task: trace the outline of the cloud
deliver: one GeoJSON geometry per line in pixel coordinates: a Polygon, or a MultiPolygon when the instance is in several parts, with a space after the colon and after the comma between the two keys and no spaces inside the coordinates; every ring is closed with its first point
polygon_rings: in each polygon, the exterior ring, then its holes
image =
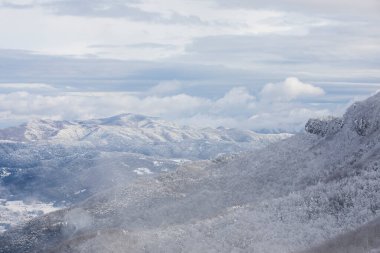
{"type": "Polygon", "coordinates": [[[138,6],[145,1],[135,0],[109,1],[105,0],[83,0],[79,1],[75,0],[60,0],[56,1],[54,0],[16,1],[0,0],[0,8],[17,9],[26,9],[41,8],[46,10],[52,14],[58,15],[73,16],[100,18],[122,18],[134,21],[170,24],[198,24],[207,25],[207,22],[203,22],[199,17],[192,15],[182,15],[174,10],[168,15],[164,15],[161,13],[154,10],[151,11],[142,9],[138,6]]]}
{"type": "Polygon", "coordinates": [[[304,130],[305,123],[308,119],[313,118],[317,118],[329,115],[332,115],[334,111],[327,108],[323,108],[313,107],[308,105],[296,104],[282,104],[273,104],[270,110],[263,110],[259,111],[247,120],[247,124],[251,126],[256,130],[264,132],[298,132],[304,130]]]}
{"type": "Polygon", "coordinates": [[[316,80],[365,80],[369,78],[380,78],[379,63],[380,45],[380,30],[371,26],[366,22],[360,24],[350,21],[342,23],[332,21],[323,25],[323,20],[310,20],[310,26],[322,21],[321,26],[308,29],[294,21],[293,29],[300,34],[274,34],[263,36],[248,34],[239,36],[233,35],[212,36],[196,38],[186,48],[184,58],[193,61],[211,64],[222,63],[226,66],[242,69],[248,69],[256,73],[266,73],[268,77],[291,76],[316,80]]]}
{"type": "Polygon", "coordinates": [[[0,89],[6,89],[25,90],[49,90],[56,89],[51,85],[43,83],[0,83],[0,89]]]}
{"type": "Polygon", "coordinates": [[[186,117],[203,110],[209,106],[209,100],[184,94],[163,97],[149,96],[141,98],[130,93],[118,92],[64,92],[56,94],[37,94],[26,92],[13,92],[6,94],[0,94],[0,106],[3,118],[0,121],[5,121],[12,118],[27,120],[34,117],[41,118],[64,119],[85,119],[111,116],[117,114],[128,112],[136,113],[167,118],[186,117]]]}
{"type": "Polygon", "coordinates": [[[9,122],[13,119],[24,120],[30,116],[73,119],[108,116],[126,111],[161,116],[168,119],[195,124],[216,126],[220,124],[256,129],[280,127],[286,129],[294,129],[300,126],[304,118],[315,113],[333,112],[336,107],[346,103],[357,94],[363,95],[380,88],[380,53],[379,0],[309,0],[267,0],[212,0],[196,1],[174,0],[80,0],[0,0],[0,83],[4,83],[1,88],[0,115],[2,122],[9,122]],[[292,78],[281,82],[282,78],[294,75],[307,83],[292,78]],[[47,87],[35,84],[54,84],[54,90],[47,87]],[[69,85],[76,94],[64,92],[69,85]]]}
{"type": "Polygon", "coordinates": [[[27,3],[11,4],[7,1],[0,1],[0,25],[0,33],[9,35],[4,37],[0,42],[0,48],[21,49],[55,55],[78,55],[85,57],[90,55],[104,58],[123,59],[148,59],[152,60],[178,56],[183,53],[183,48],[195,38],[220,35],[269,34],[293,33],[293,26],[286,22],[281,21],[284,17],[283,13],[271,11],[251,10],[227,10],[223,8],[217,8],[210,2],[197,1],[167,0],[163,2],[145,0],[141,1],[71,0],[49,1],[36,1],[27,3]],[[117,45],[109,47],[94,47],[93,45],[117,45]],[[11,24],[18,29],[13,29],[7,24],[11,24]],[[171,46],[162,47],[169,42],[171,46]],[[133,46],[116,46],[128,44],[133,46]],[[11,6],[19,6],[15,9],[11,6]],[[42,25],[44,29],[40,29],[42,25]]]}
{"type": "Polygon", "coordinates": [[[215,2],[223,6],[226,6],[230,8],[242,8],[242,7],[275,9],[304,12],[309,12],[314,14],[317,12],[322,12],[330,14],[332,13],[336,15],[342,13],[348,13],[352,14],[356,13],[377,14],[380,10],[380,4],[378,0],[365,0],[361,1],[351,0],[336,0],[332,1],[328,0],[310,0],[306,1],[302,0],[268,0],[264,1],[258,0],[242,0],[238,1],[222,0],[215,0],[215,2]]]}
{"type": "Polygon", "coordinates": [[[186,94],[181,91],[183,84],[176,81],[164,82],[159,84],[146,92],[133,93],[129,92],[63,92],[56,91],[49,93],[41,94],[22,91],[0,94],[0,125],[5,125],[17,121],[25,121],[35,117],[42,118],[74,120],[107,117],[128,112],[161,117],[165,119],[185,124],[190,124],[197,127],[216,127],[220,126],[251,129],[263,131],[296,131],[300,130],[309,117],[324,115],[331,111],[327,108],[306,102],[300,103],[294,99],[304,96],[313,96],[322,94],[320,89],[308,84],[303,83],[295,78],[288,78],[283,82],[275,85],[267,84],[256,96],[246,87],[234,87],[218,98],[207,98],[199,96],[186,94]],[[271,103],[269,107],[265,96],[271,96],[271,103]]]}
{"type": "Polygon", "coordinates": [[[324,90],[311,84],[301,82],[298,78],[292,77],[288,77],[284,82],[278,83],[272,83],[266,84],[263,88],[260,93],[261,98],[265,100],[280,101],[289,101],[294,100],[298,98],[305,97],[312,97],[321,96],[325,94],[324,90]]]}
{"type": "Polygon", "coordinates": [[[222,114],[226,116],[229,115],[246,115],[252,113],[255,107],[256,99],[249,91],[246,87],[235,87],[229,91],[221,98],[215,101],[211,111],[218,114],[222,114]]]}
{"type": "Polygon", "coordinates": [[[151,88],[148,92],[149,94],[158,96],[174,94],[179,92],[183,87],[182,83],[176,80],[171,80],[173,81],[163,81],[161,82],[157,85],[151,88]]]}
{"type": "MultiPolygon", "coordinates": [[[[351,1],[346,5],[344,0],[332,1],[303,1],[299,0],[269,1],[231,1],[215,0],[197,1],[167,0],[161,1],[143,0],[139,1],[73,0],[0,1],[6,8],[0,8],[0,33],[4,35],[0,41],[0,48],[29,50],[31,52],[50,55],[69,55],[88,60],[86,64],[90,65],[102,58],[123,60],[148,61],[157,68],[169,63],[207,65],[218,65],[237,69],[276,79],[291,76],[315,80],[348,79],[380,78],[379,65],[380,42],[378,20],[367,19],[367,11],[356,17],[349,15],[327,15],[307,12],[320,5],[333,11],[342,8],[358,9],[363,5],[368,9],[376,9],[371,5],[377,0],[351,1]],[[300,6],[299,12],[295,13],[289,6],[300,6]],[[259,9],[272,5],[276,11],[259,9]],[[10,2],[21,7],[12,9],[8,6],[10,2]],[[244,10],[243,6],[253,8],[244,10]],[[124,15],[131,18],[120,18],[124,15]],[[179,22],[182,18],[188,21],[179,22]]],[[[70,72],[77,73],[82,69],[77,70],[74,65],[70,72]]],[[[59,66],[54,66],[56,71],[60,71],[59,66]]],[[[28,62],[19,63],[21,67],[28,62]]],[[[42,73],[39,78],[45,78],[42,73]]],[[[20,67],[14,64],[13,68],[20,67]]]]}

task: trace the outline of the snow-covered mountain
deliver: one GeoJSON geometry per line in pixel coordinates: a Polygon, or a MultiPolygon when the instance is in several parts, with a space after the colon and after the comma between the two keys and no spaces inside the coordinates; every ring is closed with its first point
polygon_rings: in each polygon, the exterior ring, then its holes
{"type": "Polygon", "coordinates": [[[82,121],[68,121],[34,120],[20,126],[7,129],[0,130],[0,140],[45,143],[65,145],[80,145],[107,151],[121,151],[170,158],[203,159],[209,159],[221,153],[226,153],[237,152],[261,148],[269,144],[291,136],[288,134],[259,134],[248,130],[228,129],[220,127],[216,129],[208,128],[198,129],[185,126],[181,126],[163,120],[158,118],[132,114],[124,114],[108,118],[82,121]]]}
{"type": "Polygon", "coordinates": [[[18,127],[0,130],[0,139],[6,140],[29,141],[40,141],[44,140],[54,142],[71,144],[77,141],[89,142],[95,145],[106,145],[107,143],[114,144],[116,139],[121,139],[124,141],[129,141],[153,143],[168,142],[179,142],[189,140],[236,142],[240,143],[245,142],[253,142],[264,143],[271,139],[278,140],[280,136],[288,137],[288,134],[258,134],[248,130],[228,129],[221,127],[216,129],[210,128],[197,129],[186,126],[182,126],[154,117],[150,117],[133,114],[123,114],[108,118],[82,121],[64,121],[42,120],[32,120],[18,127]]]}
{"type": "MultiPolygon", "coordinates": [[[[380,93],[365,101],[353,104],[341,119],[311,120],[306,127],[308,133],[300,134],[253,152],[206,161],[187,163],[175,171],[152,178],[146,178],[125,186],[121,185],[95,195],[78,205],[33,220],[18,228],[9,230],[0,238],[1,252],[194,252],[256,252],[260,253],[287,252],[297,252],[335,238],[339,235],[357,229],[379,217],[380,211],[380,93]]],[[[376,234],[367,238],[379,238],[376,234]]],[[[379,230],[368,230],[375,234],[379,230]]],[[[326,253],[336,251],[327,249],[326,253]]]]}
{"type": "Polygon", "coordinates": [[[63,207],[80,202],[98,192],[102,191],[119,184],[126,185],[143,177],[152,177],[164,172],[172,171],[188,159],[195,160],[217,156],[217,159],[225,159],[229,155],[218,155],[222,153],[232,153],[258,149],[271,143],[289,136],[285,134],[281,135],[263,135],[248,131],[221,128],[217,129],[195,129],[188,127],[182,127],[160,119],[130,114],[123,114],[111,118],[82,121],[64,121],[34,120],[17,127],[0,130],[0,200],[0,230],[16,225],[17,223],[39,215],[46,210],[54,210],[48,207],[53,204],[55,208],[63,207]],[[41,207],[38,211],[35,207],[41,207]]]}

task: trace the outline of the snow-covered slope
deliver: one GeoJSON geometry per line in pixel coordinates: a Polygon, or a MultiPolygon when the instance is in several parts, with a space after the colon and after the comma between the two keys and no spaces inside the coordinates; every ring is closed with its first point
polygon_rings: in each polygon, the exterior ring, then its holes
{"type": "Polygon", "coordinates": [[[365,225],[353,231],[348,232],[341,235],[326,242],[321,245],[317,246],[303,252],[302,253],[353,253],[360,253],[365,252],[372,253],[376,253],[380,252],[380,218],[378,218],[365,225]]]}
{"type": "MultiPolygon", "coordinates": [[[[289,134],[271,135],[265,135],[243,130],[219,128],[215,129],[195,129],[188,127],[183,127],[155,118],[131,114],[124,114],[109,118],[81,121],[67,121],[33,120],[21,126],[0,130],[0,182],[0,186],[5,187],[13,196],[25,190],[34,196],[45,192],[48,201],[62,201],[62,194],[69,196],[68,187],[77,192],[77,187],[87,187],[95,182],[95,176],[110,180],[126,180],[145,171],[144,175],[155,174],[161,170],[168,171],[176,167],[178,163],[175,159],[193,160],[211,158],[225,153],[230,154],[250,150],[256,150],[276,141],[289,137],[289,134]],[[65,189],[58,190],[64,183],[65,189]],[[43,187],[50,184],[50,190],[43,187]],[[73,181],[78,182],[72,186],[73,181]],[[93,178],[91,183],[88,178],[93,178]]],[[[3,189],[0,193],[0,198],[6,198],[3,189]]]]}
{"type": "Polygon", "coordinates": [[[71,145],[76,142],[87,142],[96,146],[105,146],[119,148],[118,145],[131,142],[153,144],[173,142],[200,141],[204,142],[243,143],[250,143],[261,147],[266,144],[289,136],[288,134],[276,135],[258,134],[254,132],[246,130],[228,129],[221,127],[216,129],[208,128],[198,129],[185,126],[180,126],[175,124],[158,118],[132,114],[123,114],[108,118],[82,121],[63,121],[41,120],[33,120],[16,128],[6,129],[0,130],[0,137],[4,140],[33,141],[49,141],[54,143],[69,144],[71,145]]]}
{"type": "MultiPolygon", "coordinates": [[[[231,153],[258,149],[275,141],[286,137],[289,135],[262,135],[249,131],[222,128],[216,129],[196,129],[178,126],[160,119],[130,114],[125,114],[109,118],[83,121],[65,121],[33,120],[21,126],[0,130],[0,188],[0,198],[9,201],[52,203],[57,207],[64,207],[81,201],[96,193],[119,184],[127,185],[137,179],[155,176],[163,172],[171,171],[178,167],[184,160],[193,159],[210,158],[221,153],[231,153]]],[[[2,212],[0,226],[7,228],[31,217],[27,212],[15,213],[0,205],[2,212]]],[[[218,155],[219,159],[226,156],[218,155]]]]}
{"type": "Polygon", "coordinates": [[[300,251],[333,238],[340,234],[355,230],[380,216],[380,93],[365,101],[357,103],[350,107],[342,119],[313,120],[308,123],[306,129],[309,133],[299,134],[254,152],[186,164],[176,171],[153,178],[145,178],[126,186],[122,185],[94,195],[75,207],[55,212],[29,222],[23,226],[6,232],[0,239],[1,252],[234,252],[283,253],[300,251]]]}
{"type": "Polygon", "coordinates": [[[8,201],[4,199],[0,199],[0,234],[4,232],[11,227],[19,224],[20,223],[25,222],[31,219],[53,211],[55,211],[59,208],[55,208],[52,203],[46,203],[36,202],[28,201],[30,202],[18,201],[8,201]]]}

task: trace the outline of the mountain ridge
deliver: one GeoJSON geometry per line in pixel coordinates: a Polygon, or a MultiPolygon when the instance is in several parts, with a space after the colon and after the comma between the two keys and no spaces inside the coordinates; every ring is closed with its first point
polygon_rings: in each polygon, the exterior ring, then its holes
{"type": "Polygon", "coordinates": [[[259,134],[249,130],[244,130],[225,128],[194,128],[186,126],[181,126],[171,122],[163,120],[158,117],[150,117],[137,114],[126,113],[106,118],[94,119],[89,120],[61,121],[37,119],[32,120],[19,126],[0,130],[0,139],[5,140],[32,141],[52,140],[59,141],[77,141],[89,139],[89,137],[99,131],[103,134],[114,131],[114,134],[118,134],[125,138],[129,136],[141,140],[153,142],[174,142],[184,141],[188,139],[220,141],[225,141],[246,142],[266,138],[284,136],[285,139],[290,134],[259,134]],[[12,136],[12,131],[18,133],[19,135],[12,136]],[[245,136],[239,138],[233,137],[235,135],[245,136]]]}

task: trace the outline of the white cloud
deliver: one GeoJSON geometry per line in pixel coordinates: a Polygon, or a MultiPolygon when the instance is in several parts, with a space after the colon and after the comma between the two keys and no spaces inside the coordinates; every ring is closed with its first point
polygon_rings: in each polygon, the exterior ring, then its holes
{"type": "Polygon", "coordinates": [[[0,83],[0,89],[5,89],[24,90],[51,90],[55,88],[51,85],[43,83],[0,83]]]}
{"type": "Polygon", "coordinates": [[[325,94],[324,90],[311,84],[301,82],[298,78],[292,77],[288,77],[284,82],[278,83],[272,83],[266,84],[262,90],[261,89],[260,95],[264,100],[283,101],[289,101],[294,100],[298,98],[305,97],[314,97],[321,96],[325,94]]]}
{"type": "Polygon", "coordinates": [[[256,100],[255,96],[251,95],[246,87],[235,87],[229,91],[221,98],[215,101],[214,106],[213,104],[212,112],[217,113],[221,113],[225,115],[238,115],[250,113],[255,107],[255,100],[256,100]]]}
{"type": "MultiPolygon", "coordinates": [[[[0,4],[9,4],[0,9],[0,32],[3,36],[0,42],[0,49],[26,50],[43,54],[80,56],[88,60],[85,64],[90,66],[100,58],[149,61],[151,65],[147,72],[165,68],[165,64],[171,63],[224,66],[261,76],[275,78],[292,75],[322,80],[345,78],[358,79],[378,78],[379,32],[377,21],[367,20],[367,15],[345,15],[339,12],[334,15],[323,15],[319,13],[302,12],[306,9],[315,10],[319,5],[334,12],[345,7],[359,11],[361,6],[368,6],[364,9],[376,10],[373,5],[377,0],[356,1],[352,0],[322,1],[313,0],[309,1],[295,0],[274,1],[245,0],[237,1],[212,0],[198,1],[170,0],[157,1],[153,0],[127,1],[88,0],[84,1],[63,0],[58,1],[0,0],[0,4]],[[127,18],[130,14],[123,11],[125,6],[131,6],[136,9],[139,18],[127,18]],[[294,6],[300,6],[297,14],[292,10],[294,6]],[[161,18],[151,18],[150,14],[157,15],[161,18]],[[15,4],[20,7],[10,7],[9,3],[15,4]],[[278,7],[273,10],[267,7],[278,7]],[[253,8],[241,8],[247,6],[253,8]]],[[[42,72],[25,72],[40,81],[47,78],[42,72]]],[[[65,65],[72,73],[81,72],[75,66],[65,65]]],[[[153,75],[145,77],[158,80],[162,77],[153,75]]],[[[195,78],[208,79],[212,73],[195,78]]],[[[56,64],[51,67],[60,71],[61,65],[56,64]]],[[[18,64],[11,68],[23,68],[24,64],[18,64]]],[[[105,71],[111,80],[113,71],[105,71]]],[[[180,78],[175,75],[167,78],[180,78]]],[[[243,83],[247,79],[240,79],[243,83]]],[[[110,87],[103,83],[103,87],[110,87]]]]}
{"type": "Polygon", "coordinates": [[[259,112],[248,119],[248,123],[256,129],[258,130],[271,131],[281,131],[294,132],[302,130],[304,126],[306,121],[310,118],[317,118],[328,115],[332,115],[330,110],[322,108],[309,108],[308,106],[296,104],[282,104],[280,105],[276,105],[272,110],[262,111],[259,112]]]}
{"type": "Polygon", "coordinates": [[[219,8],[210,1],[196,1],[168,0],[158,2],[149,0],[144,0],[134,4],[137,12],[144,12],[139,19],[120,18],[121,11],[117,8],[119,3],[106,3],[115,13],[105,11],[108,15],[87,15],[86,10],[93,5],[91,1],[87,1],[83,6],[76,1],[60,1],[49,4],[39,3],[30,8],[0,8],[0,33],[5,35],[0,42],[0,48],[28,50],[41,53],[55,55],[72,55],[83,56],[94,55],[105,58],[145,60],[153,60],[184,55],[184,49],[194,38],[223,35],[259,35],[282,34],[299,34],[299,30],[307,30],[320,20],[313,20],[311,24],[303,19],[288,20],[289,15],[279,11],[231,9],[219,8]],[[167,44],[169,41],[172,47],[126,47],[120,45],[157,44],[167,44]],[[49,6],[58,11],[62,8],[72,11],[64,15],[57,15],[47,7],[49,6]],[[152,21],[148,13],[155,13],[161,17],[152,21]],[[109,47],[93,48],[93,44],[102,45],[116,45],[109,47]]]}
{"type": "Polygon", "coordinates": [[[0,116],[7,117],[0,120],[5,120],[15,118],[27,120],[32,117],[62,119],[84,119],[102,117],[106,117],[121,113],[130,112],[162,117],[169,118],[190,115],[209,107],[209,100],[184,94],[162,97],[151,96],[140,98],[129,93],[117,92],[97,92],[89,93],[85,92],[65,93],[47,95],[35,94],[27,92],[13,92],[6,94],[0,94],[0,106],[2,114],[0,116]]]}
{"type": "Polygon", "coordinates": [[[377,15],[380,10],[380,2],[377,0],[364,0],[360,1],[354,0],[333,0],[335,1],[327,0],[280,0],[282,1],[274,0],[268,0],[264,1],[260,0],[242,0],[238,1],[222,0],[213,0],[222,5],[234,8],[250,7],[253,8],[264,8],[274,10],[278,10],[277,9],[312,13],[314,14],[322,12],[324,15],[334,13],[335,15],[340,14],[357,14],[361,15],[364,13],[367,15],[377,15]]]}
{"type": "Polygon", "coordinates": [[[153,87],[149,90],[149,94],[155,95],[159,96],[166,95],[174,94],[179,92],[183,86],[182,83],[176,80],[172,80],[170,81],[163,81],[161,82],[157,85],[153,87]]]}
{"type": "Polygon", "coordinates": [[[271,90],[266,86],[257,98],[245,87],[234,87],[220,98],[214,99],[188,95],[183,93],[175,94],[182,87],[178,82],[161,83],[154,88],[156,95],[151,90],[146,93],[116,92],[56,92],[40,94],[23,91],[0,94],[0,125],[5,125],[9,122],[20,121],[25,121],[32,118],[71,119],[85,119],[105,117],[128,112],[153,116],[158,116],[162,118],[200,127],[216,127],[220,126],[252,129],[259,130],[272,130],[293,131],[300,130],[309,117],[325,115],[330,113],[328,109],[311,104],[302,103],[291,100],[297,97],[323,94],[320,90],[308,84],[305,84],[294,78],[288,78],[285,82],[276,85],[279,90],[271,90]],[[272,96],[270,106],[262,96],[267,96],[268,94],[272,96]],[[278,99],[279,94],[283,95],[287,99],[278,99]],[[274,94],[276,99],[272,98],[274,94]]]}

